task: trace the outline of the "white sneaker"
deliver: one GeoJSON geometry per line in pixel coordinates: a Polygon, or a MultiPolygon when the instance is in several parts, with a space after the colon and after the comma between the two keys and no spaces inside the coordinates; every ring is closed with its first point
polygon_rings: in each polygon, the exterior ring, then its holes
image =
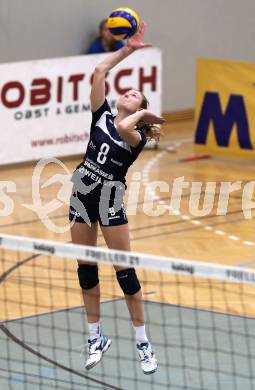
{"type": "Polygon", "coordinates": [[[102,358],[104,353],[108,350],[111,344],[111,340],[106,336],[102,336],[100,337],[92,340],[88,340],[88,350],[89,356],[86,362],[85,367],[88,370],[92,368],[101,361],[102,358]]]}
{"type": "Polygon", "coordinates": [[[140,360],[143,373],[147,375],[150,374],[155,373],[158,367],[156,358],[151,346],[149,342],[148,342],[143,343],[139,344],[141,345],[137,345],[137,348],[140,360]]]}

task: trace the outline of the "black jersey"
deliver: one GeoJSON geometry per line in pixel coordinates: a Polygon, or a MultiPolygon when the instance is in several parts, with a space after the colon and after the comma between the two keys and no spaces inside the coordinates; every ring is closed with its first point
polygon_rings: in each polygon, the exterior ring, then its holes
{"type": "Polygon", "coordinates": [[[137,147],[133,147],[128,144],[120,137],[114,124],[114,116],[106,99],[103,104],[97,111],[92,113],[92,120],[90,132],[90,137],[85,155],[84,160],[77,168],[82,176],[82,181],[86,187],[94,187],[89,193],[97,197],[101,197],[102,188],[109,183],[122,183],[122,187],[126,188],[126,182],[125,177],[129,168],[139,155],[146,143],[146,136],[141,130],[135,129],[140,135],[140,141],[137,147]]]}

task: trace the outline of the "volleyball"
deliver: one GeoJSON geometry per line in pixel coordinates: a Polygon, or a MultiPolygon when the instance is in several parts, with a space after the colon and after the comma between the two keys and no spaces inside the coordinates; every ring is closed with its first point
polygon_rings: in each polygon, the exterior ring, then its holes
{"type": "Polygon", "coordinates": [[[121,7],[123,8],[118,8],[112,11],[107,21],[107,26],[116,39],[119,40],[125,39],[130,37],[136,33],[139,27],[140,22],[138,14],[132,9],[125,7],[121,7]]]}

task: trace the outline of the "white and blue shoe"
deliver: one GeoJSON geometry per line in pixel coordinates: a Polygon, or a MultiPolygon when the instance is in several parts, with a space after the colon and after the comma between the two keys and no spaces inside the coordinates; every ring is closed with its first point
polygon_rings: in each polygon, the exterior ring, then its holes
{"type": "Polygon", "coordinates": [[[100,362],[102,358],[104,353],[108,350],[111,345],[111,340],[106,336],[99,336],[101,337],[92,340],[88,340],[88,353],[89,355],[85,365],[85,368],[88,370],[92,368],[100,362]]]}
{"type": "Polygon", "coordinates": [[[137,348],[140,360],[143,373],[147,375],[151,374],[156,372],[158,367],[157,361],[155,355],[149,342],[145,342],[138,345],[137,343],[137,348]]]}

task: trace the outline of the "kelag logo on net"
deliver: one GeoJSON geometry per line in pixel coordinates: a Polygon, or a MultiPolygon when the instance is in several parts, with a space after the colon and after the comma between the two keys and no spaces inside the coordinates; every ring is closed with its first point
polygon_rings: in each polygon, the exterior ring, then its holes
{"type": "Polygon", "coordinates": [[[53,246],[42,244],[33,244],[34,251],[35,250],[40,252],[44,252],[48,253],[53,254],[55,253],[55,247],[53,246]]]}
{"type": "Polygon", "coordinates": [[[176,271],[181,272],[192,274],[194,274],[195,270],[193,269],[195,268],[187,264],[179,263],[172,263],[172,270],[176,271]]]}

